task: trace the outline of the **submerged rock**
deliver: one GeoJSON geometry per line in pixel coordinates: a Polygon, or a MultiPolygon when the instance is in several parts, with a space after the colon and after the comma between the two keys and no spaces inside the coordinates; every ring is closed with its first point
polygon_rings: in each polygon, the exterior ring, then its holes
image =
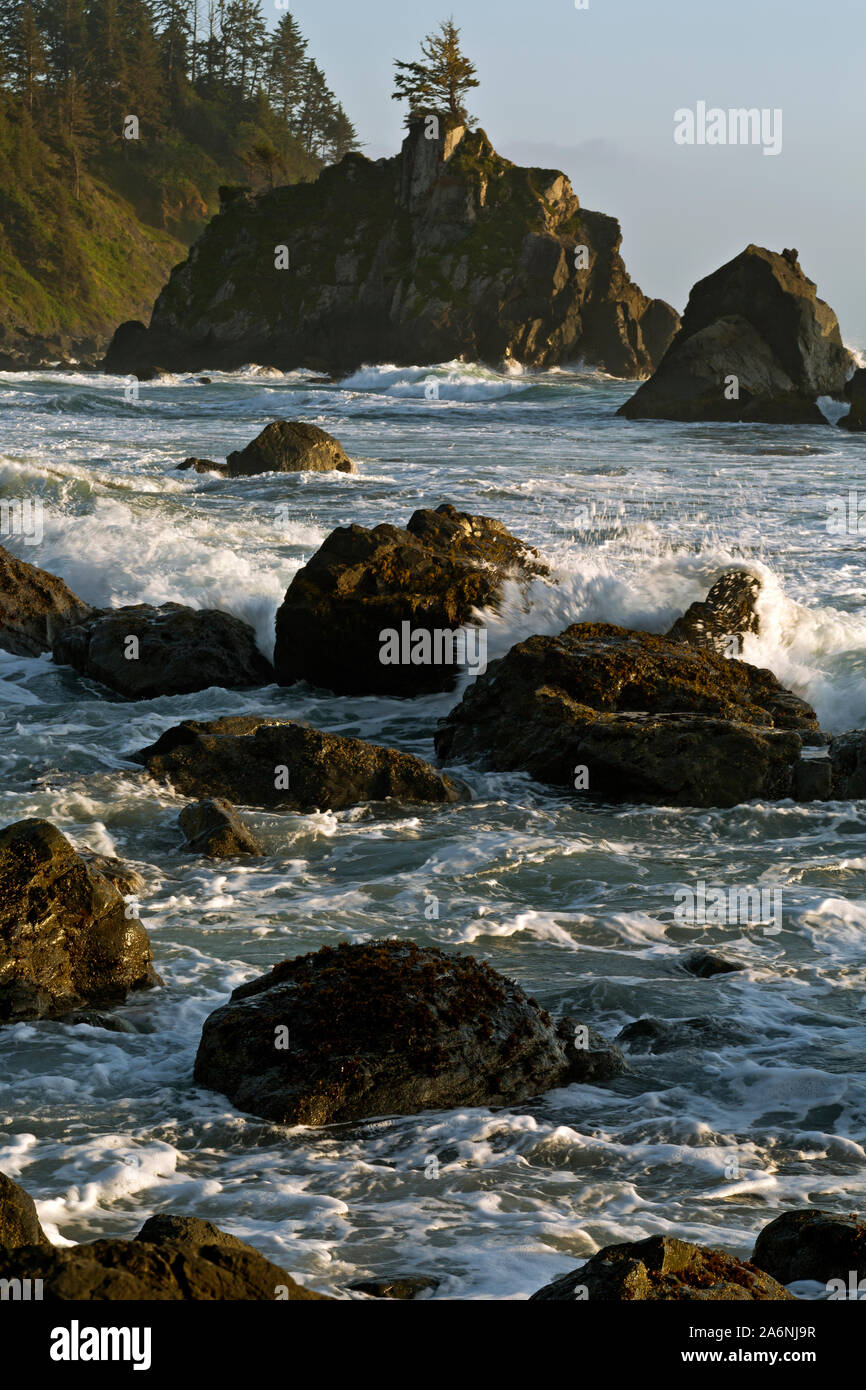
{"type": "Polygon", "coordinates": [[[162,983],[152,968],[152,952],[147,932],[112,883],[96,868],[86,862],[55,827],[43,820],[28,819],[0,830],[0,1023],[60,1016],[83,1004],[121,1002],[130,991],[162,983]]]}
{"type": "Polygon", "coordinates": [[[731,1045],[743,1045],[747,1040],[742,1027],[724,1019],[705,1017],[674,1020],[665,1020],[649,1017],[644,1017],[624,1027],[617,1036],[616,1042],[631,1050],[641,1053],[662,1053],[689,1047],[697,1047],[710,1050],[731,1045]]]}
{"type": "Polygon", "coordinates": [[[498,520],[459,512],[447,502],[434,510],[416,510],[405,529],[385,524],[370,530],[357,525],[339,528],[330,534],[311,560],[294,577],[276,619],[275,665],[279,682],[286,686],[302,679],[343,694],[414,695],[453,688],[460,665],[472,658],[472,647],[464,643],[465,650],[435,637],[476,622],[476,610],[499,604],[507,577],[524,581],[549,573],[535,551],[513,536],[498,520]],[[414,644],[416,657],[425,655],[419,645],[425,638],[431,648],[426,661],[410,660],[414,644]],[[393,634],[399,653],[388,648],[388,634],[393,634]]]}
{"type": "Polygon", "coordinates": [[[834,1279],[842,1280],[847,1291],[852,1275],[855,1283],[866,1278],[866,1224],[853,1216],[845,1216],[808,1208],[784,1213],[760,1231],[751,1259],[753,1264],[784,1284],[811,1279],[825,1284],[834,1279]]]}
{"type": "Polygon", "coordinates": [[[227,463],[221,463],[211,460],[194,457],[187,458],[177,466],[177,471],[195,471],[202,474],[211,473],[216,473],[226,477],[228,472],[227,463]]]}
{"type": "Polygon", "coordinates": [[[836,315],[816,294],[816,286],[804,274],[796,259],[751,244],[741,254],[693,287],[681,326],[653,376],[617,412],[632,419],[661,418],[677,420],[758,421],[773,423],[828,424],[817,403],[819,395],[841,397],[854,360],[843,344],[836,315]]]}
{"type": "Polygon", "coordinates": [[[3,1276],[8,1279],[41,1279],[43,1302],[112,1301],[231,1301],[316,1300],[328,1298],[296,1283],[284,1270],[268,1261],[259,1251],[203,1220],[160,1216],[148,1220],[134,1239],[104,1239],[68,1247],[30,1244],[3,1251],[3,1276]]]}
{"type": "Polygon", "coordinates": [[[721,655],[738,657],[740,653],[740,639],[748,633],[758,633],[759,621],[755,606],[761,590],[760,578],[746,571],[732,570],[722,575],[711,587],[704,601],[693,603],[684,615],[677,620],[667,634],[669,639],[712,650],[721,655]]]}
{"type": "Polygon", "coordinates": [[[846,397],[851,403],[851,411],[839,420],[839,425],[846,430],[853,432],[859,432],[866,431],[866,368],[861,367],[856,370],[847,384],[845,392],[846,397]]]}
{"type": "Polygon", "coordinates": [[[7,1251],[18,1246],[43,1246],[49,1244],[48,1239],[41,1227],[34,1202],[27,1192],[5,1174],[0,1173],[0,1265],[4,1264],[7,1251]]]}
{"type": "Polygon", "coordinates": [[[709,951],[696,951],[690,953],[681,963],[682,969],[688,973],[698,978],[707,979],[713,978],[718,975],[741,971],[746,968],[743,963],[731,960],[717,953],[709,951]]]}
{"type": "Polygon", "coordinates": [[[575,624],[556,637],[536,636],[516,645],[473,683],[436,732],[436,748],[441,758],[450,762],[478,758],[496,771],[521,770],[548,784],[572,788],[604,801],[727,807],[759,796],[790,797],[803,742],[818,737],[815,714],[806,703],[784,689],[770,672],[665,638],[603,624],[575,624]]]}
{"type": "Polygon", "coordinates": [[[835,737],[830,741],[829,758],[831,770],[831,794],[835,799],[846,800],[857,800],[866,798],[866,730],[855,730],[835,737]]]}
{"type": "Polygon", "coordinates": [[[621,229],[616,219],[581,208],[564,173],[517,167],[496,153],[483,131],[467,131],[444,120],[434,139],[424,118],[413,122],[398,157],[373,161],[353,152],[309,184],[285,185],[256,196],[241,193],[227,200],[159,296],[149,324],[121,324],[105,358],[106,371],[136,371],[158,362],[176,370],[197,370],[206,364],[232,369],[254,360],[287,369],[307,366],[328,373],[352,370],[367,362],[441,362],[460,358],[499,365],[507,358],[540,368],[581,359],[618,376],[639,377],[654,369],[679,323],[675,310],[661,300],[651,300],[630,280],[620,255],[621,229]]]}
{"type": "Polygon", "coordinates": [[[183,794],[196,797],[216,797],[244,805],[302,811],[340,809],[366,801],[377,801],[392,797],[405,802],[450,802],[458,799],[455,786],[419,757],[355,739],[325,733],[294,722],[255,716],[238,716],[209,721],[188,720],[166,731],[154,744],[131,756],[154,776],[170,783],[183,794]]]}
{"type": "Polygon", "coordinates": [[[187,839],[187,846],[191,851],[211,857],[229,857],[248,854],[261,855],[264,850],[228,800],[209,797],[184,808],[179,817],[179,824],[187,839]]]}
{"type": "Polygon", "coordinates": [[[62,579],[27,562],[18,559],[0,545],[0,648],[20,656],[37,656],[51,649],[54,642],[67,627],[81,621],[90,611],[89,607],[71,591],[62,579]]]}
{"type": "Polygon", "coordinates": [[[580,1268],[558,1279],[532,1295],[531,1301],[572,1301],[586,1298],[591,1304],[598,1301],[786,1301],[794,1298],[782,1285],[753,1265],[718,1251],[667,1236],[654,1236],[643,1240],[606,1246],[580,1268]]]}
{"type": "Polygon", "coordinates": [[[432,1276],[398,1276],[391,1278],[384,1278],[373,1280],[359,1280],[347,1286],[353,1291],[360,1292],[374,1298],[406,1301],[413,1300],[425,1293],[434,1291],[440,1286],[440,1280],[432,1276]]]}
{"type": "Polygon", "coordinates": [[[64,632],[53,646],[54,661],[71,667],[128,699],[143,700],[165,695],[185,694],[215,687],[227,689],[250,688],[272,684],[274,677],[272,665],[258,650],[253,629],[243,621],[220,610],[194,609],[171,602],[157,607],[142,604],[93,611],[84,621],[64,632]]]}
{"type": "Polygon", "coordinates": [[[282,962],[267,974],[239,987],[205,1022],[195,1064],[195,1081],[227,1096],[239,1109],[282,1124],[315,1126],[385,1114],[411,1114],[427,1109],[511,1104],[573,1081],[606,1079],[624,1069],[621,1055],[613,1045],[570,1019],[556,1023],[516,984],[470,956],[454,955],[406,941],[388,940],[340,946],[282,962]]]}

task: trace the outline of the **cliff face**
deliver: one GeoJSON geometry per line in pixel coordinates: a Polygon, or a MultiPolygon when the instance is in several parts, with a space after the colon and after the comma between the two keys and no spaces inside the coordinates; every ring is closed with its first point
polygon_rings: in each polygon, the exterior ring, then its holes
{"type": "Polygon", "coordinates": [[[614,218],[581,209],[566,176],[555,171],[519,168],[496,154],[484,133],[457,127],[429,140],[421,121],[409,133],[398,156],[373,162],[356,154],[325,170],[315,183],[282,187],[260,196],[241,194],[225,204],[158,297],[149,327],[124,323],[115,336],[105,362],[106,370],[230,368],[252,361],[287,368],[305,366],[336,373],[367,362],[426,363],[458,358],[546,367],[580,359],[621,377],[644,377],[656,367],[680,323],[674,310],[661,300],[649,300],[629,278],[619,252],[622,231],[614,218]]]}

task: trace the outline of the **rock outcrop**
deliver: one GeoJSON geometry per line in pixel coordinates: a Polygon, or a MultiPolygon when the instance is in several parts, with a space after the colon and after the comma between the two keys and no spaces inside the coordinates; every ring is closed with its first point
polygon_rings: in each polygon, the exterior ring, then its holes
{"type": "Polygon", "coordinates": [[[688,421],[749,421],[827,425],[816,399],[821,395],[841,398],[854,360],[843,344],[836,315],[816,294],[816,285],[806,277],[794,256],[780,255],[751,244],[740,255],[694,286],[679,330],[653,376],[617,412],[631,419],[657,418],[688,421]]]}
{"type": "Polygon", "coordinates": [[[784,1284],[812,1279],[827,1284],[831,1280],[842,1280],[847,1291],[852,1276],[855,1286],[861,1280],[866,1280],[866,1224],[853,1216],[842,1216],[816,1209],[804,1209],[784,1213],[760,1232],[750,1262],[784,1284]]]}
{"type": "Polygon", "coordinates": [[[320,1300],[328,1297],[306,1289],[252,1247],[201,1219],[161,1216],[149,1219],[133,1239],[104,1239],[65,1248],[33,1243],[2,1250],[3,1277],[12,1280],[41,1280],[43,1302],[122,1301],[232,1301],[320,1300]]]}
{"type": "Polygon", "coordinates": [[[742,636],[759,631],[759,620],[755,605],[761,590],[761,580],[754,574],[740,570],[726,571],[712,586],[705,600],[693,603],[682,617],[677,620],[666,635],[669,639],[712,650],[727,656],[738,656],[742,636]]]}
{"type": "Polygon", "coordinates": [[[391,798],[410,803],[456,801],[458,792],[452,783],[419,757],[358,740],[325,733],[294,722],[255,716],[232,716],[212,721],[186,721],[168,730],[151,746],[132,755],[134,761],[142,763],[154,777],[167,781],[183,794],[193,797],[217,797],[242,805],[289,810],[340,809],[360,803],[391,798]]]}
{"type": "Polygon", "coordinates": [[[360,945],[342,945],[283,962],[266,974],[234,990],[229,1002],[206,1019],[195,1064],[196,1081],[227,1096],[241,1110],[283,1124],[321,1125],[385,1114],[412,1114],[426,1109],[510,1104],[576,1080],[603,1081],[624,1069],[621,1054],[613,1045],[571,1020],[554,1021],[516,984],[470,956],[450,954],[409,941],[383,940],[360,945]]]}
{"type": "Polygon", "coordinates": [[[518,644],[477,679],[436,731],[438,756],[449,763],[479,758],[491,769],[526,771],[539,780],[605,801],[726,807],[760,796],[780,799],[791,795],[804,743],[820,738],[814,712],[766,671],[666,638],[604,624],[575,624],[556,637],[536,636],[518,644]]]}
{"type": "Polygon", "coordinates": [[[455,638],[459,627],[475,624],[477,610],[500,603],[506,578],[525,582],[548,572],[535,551],[516,538],[498,520],[459,512],[448,503],[414,512],[405,530],[385,523],[370,530],[357,525],[337,528],[293,579],[276,617],[275,666],[279,683],[286,685],[302,680],[345,694],[414,695],[453,688],[460,666],[473,654],[455,638]],[[394,634],[395,652],[387,650],[384,634],[394,634]]]}
{"type": "Polygon", "coordinates": [[[484,133],[451,126],[430,140],[424,119],[413,124],[398,156],[373,162],[355,153],[323,171],[315,183],[284,186],[257,196],[242,194],[227,201],[159,296],[148,328],[134,321],[120,326],[105,358],[106,371],[137,372],[157,364],[176,370],[240,366],[252,360],[287,369],[305,366],[328,372],[349,371],[367,362],[426,363],[462,358],[498,364],[508,359],[544,368],[580,358],[617,376],[641,377],[657,365],[680,321],[670,305],[646,297],[628,276],[620,254],[621,230],[616,219],[581,208],[566,176],[556,170],[522,169],[497,155],[484,133]]]}
{"type": "Polygon", "coordinates": [[[531,1301],[641,1301],[788,1301],[794,1298],[782,1285],[753,1265],[718,1251],[667,1236],[654,1236],[644,1240],[606,1246],[580,1268],[558,1279],[532,1295],[531,1301]]]}
{"type": "Polygon", "coordinates": [[[64,631],[53,647],[54,661],[67,665],[128,699],[143,700],[165,695],[187,694],[214,687],[229,689],[260,687],[273,683],[273,669],[256,644],[254,631],[247,623],[221,610],[195,609],[171,602],[158,607],[142,604],[92,611],[84,620],[64,631]]]}
{"type": "Polygon", "coordinates": [[[826,796],[841,800],[857,800],[866,799],[866,730],[856,730],[833,737],[829,750],[830,785],[826,796]]]}
{"type": "Polygon", "coordinates": [[[845,392],[846,397],[851,403],[850,412],[839,420],[839,425],[846,430],[853,432],[859,432],[866,431],[866,368],[858,368],[847,384],[845,392]]]}
{"type": "Polygon", "coordinates": [[[36,656],[51,650],[53,643],[66,628],[81,621],[90,611],[89,607],[72,592],[62,579],[14,556],[0,545],[0,648],[17,655],[36,656]]]}
{"type": "Polygon", "coordinates": [[[83,1004],[121,1002],[130,991],[161,983],[152,966],[152,951],[147,933],[116,887],[97,869],[85,861],[62,834],[47,821],[32,819],[15,823],[0,831],[0,1023],[59,1016],[83,1004]]]}
{"type": "Polygon", "coordinates": [[[218,472],[232,478],[253,476],[272,472],[333,471],[352,473],[356,468],[335,438],[319,427],[305,422],[278,420],[267,425],[255,439],[243,449],[229,454],[224,465],[197,458],[187,458],[178,469],[194,469],[199,472],[218,472]]]}
{"type": "Polygon", "coordinates": [[[261,855],[264,851],[253,834],[228,800],[209,797],[184,808],[179,817],[179,824],[187,840],[187,846],[190,851],[214,858],[231,857],[242,855],[261,855]]]}
{"type": "Polygon", "coordinates": [[[46,1246],[50,1243],[41,1226],[33,1200],[27,1192],[5,1174],[0,1173],[0,1266],[7,1251],[20,1246],[46,1246]]]}

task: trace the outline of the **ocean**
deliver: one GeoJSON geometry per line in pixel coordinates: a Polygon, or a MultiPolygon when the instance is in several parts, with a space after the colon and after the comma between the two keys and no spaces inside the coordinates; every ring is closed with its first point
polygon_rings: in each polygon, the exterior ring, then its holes
{"type": "MultiPolygon", "coordinates": [[[[127,757],[183,718],[263,711],[433,757],[433,731],[461,691],[409,700],[338,697],[303,686],[124,702],[49,660],[0,655],[0,823],[44,816],[80,846],[119,856],[146,878],[140,911],[166,988],[134,996],[118,1010],[131,1032],[39,1021],[0,1029],[0,1167],[34,1195],[45,1230],[59,1244],[132,1234],[157,1210],[204,1217],[247,1240],[309,1287],[342,1296],[355,1278],[421,1274],[440,1280],[432,1298],[523,1299],[606,1244],[666,1232],[748,1257],[758,1230],[791,1206],[810,1204],[846,1214],[866,1206],[866,809],[863,803],[755,803],[724,810],[594,806],[516,775],[457,768],[473,799],[444,807],[361,806],[342,813],[246,815],[269,849],[265,859],[215,863],[185,853],[176,821],[185,799],[150,781],[127,757]],[[390,936],[471,952],[516,979],[554,1014],[570,1013],[610,1036],[637,1018],[722,1020],[718,1041],[630,1056],[628,1073],[601,1086],[573,1085],[508,1110],[460,1109],[322,1129],[288,1129],[247,1116],[191,1080],[202,1020],[239,984],[281,960],[337,942],[390,936]],[[738,920],[689,925],[676,916],[677,892],[702,884],[779,893],[781,931],[738,920]],[[680,968],[694,948],[721,950],[747,968],[704,981],[680,968]]],[[[274,614],[293,575],[336,525],[405,524],[415,508],[443,503],[497,518],[541,551],[554,573],[487,615],[490,660],[527,635],[596,619],[662,633],[728,566],[744,563],[761,575],[760,635],[746,637],[742,655],[812,703],[829,733],[866,727],[866,437],[828,428],[626,422],[613,414],[635,386],[583,370],[509,374],[456,363],[364,369],[338,384],[263,368],[142,382],[137,399],[123,378],[73,372],[0,374],[0,499],[42,499],[42,542],[0,537],[20,557],[60,575],[95,606],[173,601],[227,610],[253,624],[263,651],[272,654],[274,614]],[[188,454],[220,460],[279,417],[315,422],[339,438],[359,472],[226,479],[174,469],[188,454]]]]}

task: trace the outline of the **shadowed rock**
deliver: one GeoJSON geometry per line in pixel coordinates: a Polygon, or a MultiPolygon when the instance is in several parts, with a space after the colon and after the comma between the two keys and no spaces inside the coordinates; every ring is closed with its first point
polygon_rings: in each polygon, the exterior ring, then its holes
{"type": "Polygon", "coordinates": [[[689,421],[760,421],[772,423],[828,424],[816,401],[820,395],[841,398],[854,359],[844,346],[835,313],[816,295],[816,289],[794,258],[751,245],[737,257],[694,286],[680,328],[653,376],[617,412],[632,419],[661,418],[689,421]]]}
{"type": "Polygon", "coordinates": [[[603,624],[575,624],[556,637],[536,636],[516,645],[474,682],[437,730],[436,749],[442,759],[452,762],[477,758],[496,771],[522,770],[551,785],[574,788],[580,768],[581,793],[606,801],[728,806],[760,796],[789,797],[803,742],[818,737],[816,715],[803,701],[784,689],[770,672],[662,637],[603,624]]]}
{"type": "Polygon", "coordinates": [[[439,1286],[441,1281],[431,1276],[392,1277],[373,1280],[359,1280],[347,1286],[352,1290],[363,1293],[374,1298],[407,1301],[412,1300],[429,1291],[433,1293],[439,1286]]]}
{"type": "Polygon", "coordinates": [[[696,951],[689,954],[681,963],[682,969],[693,976],[703,979],[709,979],[722,974],[737,972],[747,968],[740,962],[731,960],[717,953],[709,951],[696,951]]]}
{"type": "Polygon", "coordinates": [[[755,605],[761,589],[760,579],[747,571],[734,570],[726,573],[716,580],[709,591],[706,600],[693,603],[682,617],[677,620],[667,634],[669,639],[712,650],[723,656],[739,656],[742,635],[759,632],[759,621],[755,605]]]}
{"type": "Polygon", "coordinates": [[[275,665],[279,682],[286,685],[302,680],[345,694],[414,695],[453,688],[460,652],[443,645],[440,661],[386,663],[381,660],[385,632],[401,633],[403,624],[408,624],[413,634],[426,633],[433,649],[433,635],[476,623],[476,610],[499,604],[507,577],[525,582],[548,572],[535,551],[516,538],[497,520],[459,512],[447,502],[434,510],[416,510],[405,529],[383,524],[371,530],[356,525],[336,529],[293,579],[276,617],[275,665]]]}
{"type": "Polygon", "coordinates": [[[72,592],[62,579],[16,557],[0,545],[0,648],[21,656],[37,656],[49,650],[60,634],[68,627],[82,620],[90,611],[89,607],[72,592]]]}
{"type": "Polygon", "coordinates": [[[158,607],[139,605],[93,611],[84,621],[64,632],[53,646],[54,661],[71,666],[82,675],[103,684],[124,697],[135,700],[190,693],[214,687],[229,689],[259,687],[273,683],[273,667],[258,649],[252,627],[240,619],[219,610],[195,609],[169,602],[158,607]]]}
{"type": "Polygon", "coordinates": [[[27,1192],[5,1174],[0,1173],[0,1265],[4,1264],[6,1251],[15,1247],[49,1245],[48,1239],[41,1227],[34,1202],[27,1192]]]}
{"type": "Polygon", "coordinates": [[[866,731],[856,730],[834,737],[830,743],[829,756],[831,767],[831,790],[833,798],[845,800],[857,800],[866,798],[866,731]]]}
{"type": "Polygon", "coordinates": [[[851,411],[839,420],[839,425],[850,432],[859,432],[866,431],[866,368],[861,367],[856,370],[846,387],[845,395],[851,403],[851,411]]]}
{"type": "Polygon", "coordinates": [[[383,1114],[407,1114],[455,1106],[511,1104],[568,1082],[605,1080],[623,1070],[623,1057],[611,1043],[568,1019],[557,1023],[514,983],[474,958],[387,939],[363,945],[341,945],[280,963],[271,972],[235,989],[229,1001],[206,1019],[195,1065],[196,1082],[224,1094],[240,1109],[283,1124],[322,1125],[383,1114]]]}
{"type": "Polygon", "coordinates": [[[366,801],[380,801],[390,797],[407,802],[450,802],[457,799],[456,787],[421,758],[351,738],[324,733],[293,722],[252,716],[239,716],[210,721],[186,721],[168,730],[152,745],[131,756],[154,776],[169,782],[181,793],[198,798],[215,797],[244,805],[291,810],[339,809],[366,801]]]}
{"type": "Polygon", "coordinates": [[[852,1216],[844,1216],[810,1208],[786,1212],[765,1227],[758,1236],[752,1256],[752,1263],[785,1285],[806,1279],[826,1283],[832,1279],[841,1279],[847,1288],[852,1273],[857,1281],[866,1278],[866,1224],[852,1216]]]}
{"type": "Polygon", "coordinates": [[[215,858],[249,854],[260,855],[264,852],[255,837],[229,802],[219,798],[207,798],[184,808],[179,817],[179,824],[187,839],[187,846],[191,851],[215,858]]]}
{"type": "Polygon", "coordinates": [[[153,969],[149,937],[114,885],[92,865],[88,865],[56,828],[46,821],[32,819],[15,823],[0,831],[0,1023],[61,1015],[83,1004],[121,1002],[130,991],[161,983],[153,969]]]}
{"type": "Polygon", "coordinates": [[[730,1045],[743,1045],[747,1040],[742,1027],[724,1019],[704,1017],[668,1021],[649,1017],[645,1017],[625,1026],[617,1036],[616,1042],[631,1051],[642,1053],[662,1053],[689,1047],[711,1050],[730,1045]]]}
{"type": "Polygon", "coordinates": [[[667,1236],[654,1236],[644,1240],[606,1246],[580,1268],[558,1279],[532,1295],[531,1301],[570,1301],[587,1298],[590,1304],[600,1301],[790,1301],[794,1296],[762,1270],[724,1253],[667,1236]]]}

